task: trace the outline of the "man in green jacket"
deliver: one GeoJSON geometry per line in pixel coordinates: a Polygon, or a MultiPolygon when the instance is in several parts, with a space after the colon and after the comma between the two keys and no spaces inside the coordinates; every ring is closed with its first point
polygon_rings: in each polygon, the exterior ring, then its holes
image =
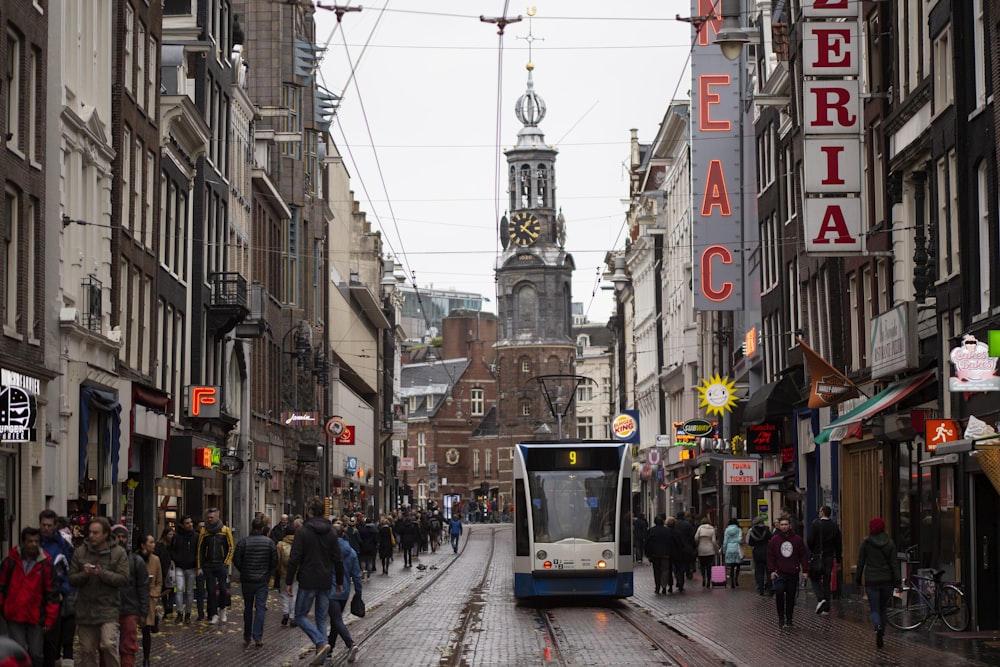
{"type": "Polygon", "coordinates": [[[67,580],[78,591],[76,615],[78,635],[81,647],[77,662],[80,667],[97,667],[103,658],[104,667],[120,667],[117,642],[120,600],[119,589],[127,584],[129,580],[127,553],[123,548],[109,540],[111,533],[110,523],[106,517],[96,517],[89,523],[86,541],[74,551],[67,580]]]}

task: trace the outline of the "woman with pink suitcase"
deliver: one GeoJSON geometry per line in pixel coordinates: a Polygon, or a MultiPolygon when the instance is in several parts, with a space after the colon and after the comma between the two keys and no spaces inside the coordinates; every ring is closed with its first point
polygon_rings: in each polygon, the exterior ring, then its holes
{"type": "MultiPolygon", "coordinates": [[[[700,525],[695,533],[695,540],[703,587],[710,588],[712,584],[711,579],[711,573],[715,559],[719,549],[716,537],[716,531],[707,515],[702,518],[700,525]]],[[[724,583],[725,569],[722,569],[724,583]]]]}

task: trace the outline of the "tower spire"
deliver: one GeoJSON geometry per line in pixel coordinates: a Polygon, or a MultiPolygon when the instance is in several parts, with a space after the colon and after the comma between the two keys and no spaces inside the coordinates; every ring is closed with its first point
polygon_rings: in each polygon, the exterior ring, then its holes
{"type": "MultiPolygon", "coordinates": [[[[536,128],[545,116],[546,110],[545,102],[534,90],[533,75],[532,46],[534,41],[545,39],[533,36],[532,19],[536,12],[536,8],[530,7],[527,12],[529,19],[529,34],[525,37],[517,37],[517,39],[523,39],[528,42],[529,56],[526,68],[528,74],[526,92],[516,101],[515,112],[516,116],[525,128],[536,128]]],[[[532,136],[536,136],[535,143],[539,142],[541,138],[541,132],[531,132],[532,136]]]]}

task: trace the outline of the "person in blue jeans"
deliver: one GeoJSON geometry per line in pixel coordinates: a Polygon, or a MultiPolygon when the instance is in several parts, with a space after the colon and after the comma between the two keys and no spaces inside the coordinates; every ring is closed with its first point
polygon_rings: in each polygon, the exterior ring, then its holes
{"type": "Polygon", "coordinates": [[[869,522],[869,535],[860,545],[855,578],[858,586],[864,581],[870,608],[870,618],[876,634],[876,648],[883,648],[887,607],[894,588],[900,586],[900,575],[896,555],[896,547],[893,541],[885,532],[884,519],[875,516],[869,522]]]}
{"type": "Polygon", "coordinates": [[[234,563],[240,573],[240,580],[244,602],[244,621],[243,638],[247,649],[253,641],[258,648],[264,645],[262,638],[271,573],[277,568],[278,560],[276,547],[273,541],[264,533],[266,525],[259,516],[251,522],[251,534],[238,542],[235,549],[234,563]]]}
{"type": "Polygon", "coordinates": [[[343,614],[350,596],[351,582],[353,582],[355,596],[362,597],[362,577],[358,556],[346,538],[344,525],[340,522],[335,522],[334,527],[339,537],[340,548],[344,558],[344,577],[340,580],[333,579],[330,594],[329,615],[331,626],[328,640],[332,650],[335,645],[338,636],[343,639],[348,649],[347,662],[352,664],[357,659],[358,649],[343,619],[343,614]]]}
{"type": "MultiPolygon", "coordinates": [[[[298,625],[308,636],[315,646],[316,653],[309,665],[322,665],[330,651],[326,627],[332,581],[341,581],[344,577],[344,563],[339,541],[330,521],[324,517],[325,505],[323,498],[315,496],[309,502],[307,508],[308,517],[296,534],[289,557],[285,582],[288,595],[292,594],[293,583],[298,579],[299,589],[295,599],[295,619],[298,625]],[[316,625],[309,619],[308,614],[313,606],[316,625]]],[[[338,583],[335,590],[339,594],[344,588],[338,583]]]]}
{"type": "Polygon", "coordinates": [[[460,516],[456,515],[453,515],[450,521],[449,528],[449,533],[451,545],[454,553],[457,553],[460,537],[463,531],[463,528],[460,516]]]}

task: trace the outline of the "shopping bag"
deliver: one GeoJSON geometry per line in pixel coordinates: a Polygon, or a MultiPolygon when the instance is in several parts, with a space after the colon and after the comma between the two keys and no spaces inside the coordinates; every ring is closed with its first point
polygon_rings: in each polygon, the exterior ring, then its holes
{"type": "Polygon", "coordinates": [[[364,617],[366,613],[365,604],[361,596],[356,593],[352,598],[350,604],[350,610],[353,615],[360,618],[364,617]]]}

